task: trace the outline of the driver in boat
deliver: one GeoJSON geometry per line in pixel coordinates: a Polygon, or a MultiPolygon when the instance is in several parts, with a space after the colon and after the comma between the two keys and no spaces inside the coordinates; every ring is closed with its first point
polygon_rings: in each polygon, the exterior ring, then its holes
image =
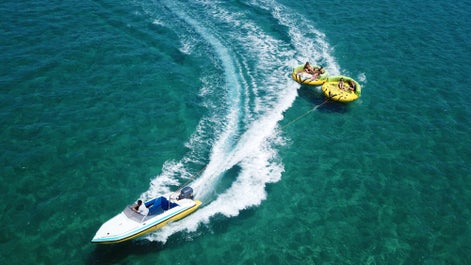
{"type": "Polygon", "coordinates": [[[132,206],[132,210],[142,215],[147,216],[149,212],[149,210],[142,201],[143,200],[138,200],[136,204],[132,206]]]}

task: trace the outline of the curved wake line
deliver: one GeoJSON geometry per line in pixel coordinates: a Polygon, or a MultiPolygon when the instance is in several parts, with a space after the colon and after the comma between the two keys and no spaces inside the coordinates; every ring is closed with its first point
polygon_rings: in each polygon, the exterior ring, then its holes
{"type": "Polygon", "coordinates": [[[261,1],[269,6],[273,6],[272,15],[278,20],[280,24],[289,28],[289,34],[292,39],[292,43],[295,47],[300,56],[297,57],[300,62],[310,61],[318,65],[322,65],[333,75],[340,74],[340,69],[336,62],[335,58],[331,54],[333,50],[325,39],[325,34],[321,32],[313,26],[313,23],[304,17],[286,7],[277,4],[273,1],[267,0],[269,1],[261,1]],[[316,41],[312,41],[313,38],[316,41]]]}
{"type": "MultiPolygon", "coordinates": [[[[219,176],[229,169],[236,165],[240,166],[241,170],[236,179],[228,189],[221,194],[219,194],[215,200],[208,202],[203,202],[207,204],[188,217],[174,224],[167,225],[158,232],[148,236],[147,239],[165,242],[169,236],[177,232],[185,230],[192,232],[196,231],[201,223],[206,224],[210,222],[211,217],[217,214],[222,214],[228,217],[237,216],[240,211],[254,206],[258,206],[266,197],[265,187],[267,183],[271,183],[279,181],[284,168],[277,156],[276,150],[272,148],[267,140],[274,139],[280,144],[283,144],[282,139],[274,133],[276,130],[279,121],[283,119],[282,112],[290,107],[297,95],[294,87],[290,87],[292,88],[287,90],[286,96],[277,109],[255,121],[250,125],[248,130],[242,134],[233,151],[227,154],[220,154],[223,161],[211,160],[203,175],[194,182],[192,186],[199,191],[206,190],[210,192],[213,185],[214,176],[219,176]]],[[[209,196],[203,195],[203,197],[209,198],[209,196]]]]}
{"type": "MultiPolygon", "coordinates": [[[[278,124],[283,118],[283,114],[293,103],[297,96],[297,84],[290,79],[287,74],[298,62],[293,59],[295,52],[299,54],[299,48],[292,52],[292,46],[299,47],[297,32],[301,32],[294,21],[279,14],[285,8],[273,2],[269,12],[280,24],[288,27],[290,35],[295,44],[276,39],[264,32],[252,18],[247,18],[248,12],[232,13],[226,9],[225,3],[218,3],[199,1],[202,10],[183,10],[174,3],[164,3],[170,11],[192,28],[198,34],[197,38],[202,39],[211,46],[224,70],[225,84],[223,88],[225,95],[222,102],[205,102],[214,111],[224,110],[224,116],[210,116],[202,119],[186,145],[191,149],[197,148],[206,136],[204,131],[215,131],[219,132],[209,138],[211,149],[205,170],[191,185],[196,192],[196,197],[204,202],[198,211],[174,224],[170,224],[155,233],[148,235],[147,239],[165,242],[170,235],[183,230],[194,231],[202,224],[208,224],[214,215],[221,214],[229,217],[238,215],[241,210],[258,205],[266,198],[265,184],[279,181],[284,168],[276,147],[284,144],[278,124]],[[218,194],[214,194],[215,188],[226,172],[235,166],[241,168],[228,188],[218,194]],[[230,28],[231,33],[219,31],[210,25],[222,24],[230,28]],[[229,47],[235,47],[242,51],[240,55],[229,47]],[[205,20],[199,21],[194,18],[203,15],[205,20]],[[219,130],[213,126],[222,126],[219,130]]],[[[168,191],[168,186],[177,186],[179,182],[178,175],[187,180],[193,178],[185,167],[193,159],[187,156],[176,162],[169,161],[164,164],[162,174],[152,179],[150,189],[140,196],[150,198],[168,191]]],[[[211,78],[203,77],[203,85],[199,94],[206,95],[221,90],[220,86],[211,82],[211,78]]],[[[188,37],[182,38],[182,49],[188,53],[188,37]]],[[[313,49],[312,54],[323,54],[317,49],[313,49]]]]}

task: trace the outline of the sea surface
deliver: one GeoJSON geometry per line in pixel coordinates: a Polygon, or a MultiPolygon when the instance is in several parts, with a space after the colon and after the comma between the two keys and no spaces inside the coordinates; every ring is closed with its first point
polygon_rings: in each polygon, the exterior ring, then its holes
{"type": "Polygon", "coordinates": [[[471,264],[471,113],[469,77],[471,70],[471,2],[466,0],[356,1],[251,0],[235,1],[200,0],[188,1],[101,0],[21,1],[5,0],[0,2],[0,190],[1,198],[0,264],[399,264],[471,264]],[[156,232],[134,240],[114,245],[95,245],[89,242],[101,224],[121,211],[126,205],[181,188],[189,184],[203,204],[197,212],[156,232]],[[347,104],[327,101],[318,87],[301,86],[290,78],[292,68],[307,61],[325,67],[331,75],[351,76],[362,85],[361,99],[347,104]]]}

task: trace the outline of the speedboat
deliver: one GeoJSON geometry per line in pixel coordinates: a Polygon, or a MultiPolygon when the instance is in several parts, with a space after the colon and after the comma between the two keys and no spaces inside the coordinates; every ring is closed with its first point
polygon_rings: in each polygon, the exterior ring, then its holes
{"type": "Polygon", "coordinates": [[[148,214],[142,214],[133,209],[134,206],[129,205],[120,213],[103,224],[96,233],[91,242],[101,244],[111,244],[125,241],[136,238],[156,230],[166,225],[167,223],[178,220],[188,215],[196,210],[202,203],[198,200],[194,200],[193,195],[193,189],[190,187],[186,187],[181,190],[180,194],[172,193],[152,199],[152,200],[145,202],[145,206],[148,210],[148,214]]]}

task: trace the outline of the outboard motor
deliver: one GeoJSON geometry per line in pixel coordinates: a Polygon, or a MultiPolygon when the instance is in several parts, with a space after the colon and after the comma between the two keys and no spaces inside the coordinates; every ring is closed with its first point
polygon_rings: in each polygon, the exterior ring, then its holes
{"type": "Polygon", "coordinates": [[[178,200],[183,199],[193,199],[193,189],[191,187],[187,186],[188,187],[184,187],[181,191],[179,197],[178,195],[178,200]]]}

